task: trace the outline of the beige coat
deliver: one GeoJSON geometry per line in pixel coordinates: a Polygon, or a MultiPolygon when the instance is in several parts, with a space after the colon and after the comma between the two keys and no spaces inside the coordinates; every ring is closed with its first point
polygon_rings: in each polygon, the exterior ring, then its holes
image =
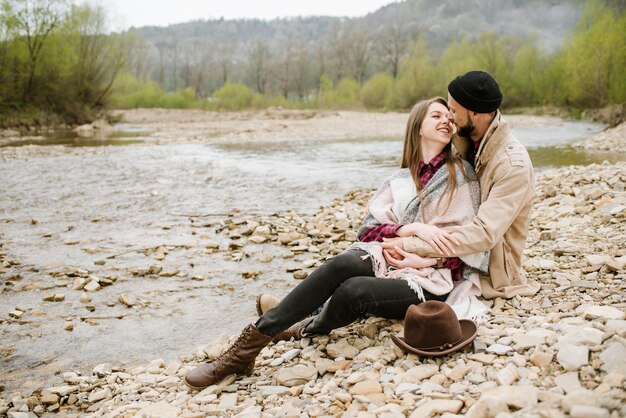
{"type": "MultiPolygon", "coordinates": [[[[532,163],[525,148],[511,133],[508,124],[498,111],[482,140],[475,159],[475,167],[481,190],[481,207],[472,222],[464,225],[445,228],[460,242],[455,255],[460,256],[490,250],[489,271],[488,275],[481,275],[482,292],[485,298],[505,297],[510,298],[516,295],[527,296],[534,295],[539,289],[539,284],[526,278],[521,271],[522,256],[528,234],[529,218],[534,196],[534,175],[532,163]]],[[[404,250],[426,256],[435,257],[439,256],[430,245],[416,237],[403,238],[404,250]]],[[[454,144],[462,155],[466,155],[470,144],[468,139],[455,137],[454,144]]]]}

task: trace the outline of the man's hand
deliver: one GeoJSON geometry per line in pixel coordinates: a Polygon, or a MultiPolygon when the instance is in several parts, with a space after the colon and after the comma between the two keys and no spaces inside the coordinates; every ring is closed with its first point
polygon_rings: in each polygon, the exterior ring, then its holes
{"type": "Polygon", "coordinates": [[[422,224],[416,234],[420,238],[429,244],[437,252],[442,255],[451,256],[456,252],[455,245],[459,246],[459,242],[453,238],[451,234],[435,226],[426,224],[422,224]]]}
{"type": "Polygon", "coordinates": [[[433,225],[432,225],[417,222],[405,225],[398,229],[397,234],[404,237],[415,235],[430,245],[435,252],[449,257],[455,253],[455,245],[459,245],[459,242],[453,238],[451,234],[433,225]]]}
{"type": "Polygon", "coordinates": [[[421,257],[415,254],[409,253],[398,247],[394,247],[394,252],[402,258],[394,257],[389,250],[383,250],[383,254],[388,264],[399,269],[406,268],[423,268],[432,266],[436,263],[434,259],[429,259],[421,257]]]}

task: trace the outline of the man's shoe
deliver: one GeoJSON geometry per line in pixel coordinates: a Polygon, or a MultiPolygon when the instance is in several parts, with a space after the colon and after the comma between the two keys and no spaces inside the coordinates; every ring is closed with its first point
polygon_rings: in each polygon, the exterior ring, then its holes
{"type": "Polygon", "coordinates": [[[259,294],[256,299],[256,308],[258,316],[262,316],[268,311],[273,308],[280,303],[280,299],[268,294],[259,294]]]}
{"type": "Polygon", "coordinates": [[[262,334],[253,324],[249,324],[243,331],[239,337],[231,347],[217,358],[211,362],[203,363],[192,370],[185,376],[184,381],[187,386],[195,390],[201,390],[211,385],[218,383],[228,376],[233,374],[238,375],[247,375],[252,373],[257,355],[273,338],[262,334]]]}

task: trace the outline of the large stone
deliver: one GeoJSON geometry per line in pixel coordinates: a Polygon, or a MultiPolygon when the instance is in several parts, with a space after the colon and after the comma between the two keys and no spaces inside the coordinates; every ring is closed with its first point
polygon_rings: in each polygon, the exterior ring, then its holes
{"type": "Polygon", "coordinates": [[[103,389],[91,392],[88,398],[89,402],[91,403],[95,403],[105,399],[109,399],[112,398],[112,393],[110,389],[109,388],[105,388],[103,389]]]}
{"type": "Polygon", "coordinates": [[[492,354],[479,353],[469,354],[468,358],[475,361],[479,362],[483,364],[488,365],[492,364],[496,357],[496,355],[492,354]]]}
{"type": "Polygon", "coordinates": [[[577,405],[598,406],[598,401],[594,393],[590,391],[585,389],[580,390],[574,391],[564,396],[561,401],[561,407],[566,413],[570,412],[573,406],[577,405]]]}
{"type": "Polygon", "coordinates": [[[278,384],[287,387],[291,387],[305,384],[316,379],[317,377],[317,370],[313,367],[302,365],[297,365],[292,367],[281,368],[276,374],[275,377],[278,384]]]}
{"type": "Polygon", "coordinates": [[[343,357],[347,359],[351,359],[359,354],[359,349],[349,344],[347,340],[341,339],[336,343],[327,345],[326,350],[328,355],[333,358],[343,357]]]}
{"type": "Polygon", "coordinates": [[[234,409],[237,405],[238,396],[237,393],[225,393],[227,394],[223,394],[220,398],[220,401],[218,407],[218,409],[223,410],[229,410],[234,409]]]}
{"type": "Polygon", "coordinates": [[[371,380],[367,380],[361,381],[350,387],[349,392],[352,395],[367,395],[377,393],[382,393],[383,391],[381,384],[376,380],[371,380]]]}
{"type": "Polygon", "coordinates": [[[547,367],[552,362],[554,355],[540,350],[536,350],[530,355],[530,360],[535,366],[543,368],[547,367]]]}
{"type": "Polygon", "coordinates": [[[545,337],[541,336],[525,334],[515,334],[512,339],[514,344],[514,348],[517,350],[522,350],[534,347],[545,342],[545,337]]]}
{"type": "Polygon", "coordinates": [[[414,410],[408,418],[428,418],[446,413],[457,414],[462,409],[464,402],[460,400],[435,399],[430,401],[414,410]]]}
{"type": "Polygon", "coordinates": [[[574,371],[578,369],[584,365],[588,364],[589,348],[585,346],[573,345],[563,345],[559,350],[557,354],[557,359],[558,361],[566,371],[574,371]]]}
{"type": "Polygon", "coordinates": [[[582,389],[578,376],[577,372],[568,372],[555,377],[555,382],[557,386],[562,388],[565,393],[570,393],[577,390],[582,389]]]}
{"type": "Polygon", "coordinates": [[[520,385],[518,386],[499,386],[484,393],[480,398],[493,399],[499,399],[506,403],[507,405],[516,409],[520,409],[536,405],[538,402],[538,397],[536,387],[525,385],[520,385]]]}
{"type": "Polygon", "coordinates": [[[626,318],[626,312],[620,309],[611,306],[599,305],[592,305],[587,308],[582,316],[586,319],[593,319],[600,318],[604,320],[622,320],[626,318]]]}
{"type": "Polygon", "coordinates": [[[615,342],[602,352],[599,357],[602,363],[601,369],[607,372],[616,372],[626,374],[626,347],[619,342],[615,342]]]}
{"type": "Polygon", "coordinates": [[[10,410],[7,414],[7,418],[38,418],[36,414],[32,412],[11,411],[10,410]]]}
{"type": "Polygon", "coordinates": [[[60,396],[65,396],[79,391],[79,386],[73,385],[63,385],[65,386],[51,387],[47,389],[47,390],[52,393],[56,394],[60,396]]]}
{"type": "Polygon", "coordinates": [[[261,395],[265,397],[272,395],[276,395],[280,396],[289,395],[291,394],[291,389],[287,387],[283,386],[262,386],[260,389],[261,395]]]}
{"type": "Polygon", "coordinates": [[[507,386],[513,384],[519,377],[519,375],[516,366],[511,363],[504,368],[498,371],[496,378],[500,385],[507,386]]]}
{"type": "Polygon", "coordinates": [[[570,416],[572,418],[609,418],[609,411],[603,408],[593,406],[583,405],[575,405],[571,407],[570,416]]]}
{"type": "Polygon", "coordinates": [[[496,343],[489,346],[486,351],[489,353],[493,353],[499,355],[503,355],[509,352],[513,351],[513,348],[507,345],[500,344],[496,343]]]}
{"type": "Polygon", "coordinates": [[[136,418],[178,418],[181,414],[181,409],[177,407],[171,405],[165,401],[159,401],[141,409],[135,415],[136,418]]]}
{"type": "Polygon", "coordinates": [[[601,344],[603,340],[604,333],[596,328],[584,327],[567,332],[566,334],[559,338],[558,342],[555,347],[558,349],[566,345],[576,345],[593,346],[601,344]]]}
{"type": "Polygon", "coordinates": [[[429,378],[439,372],[439,367],[434,364],[422,364],[411,368],[404,373],[399,376],[399,381],[402,382],[416,383],[429,378]]]}
{"type": "Polygon", "coordinates": [[[591,254],[585,256],[585,259],[589,265],[596,265],[603,264],[607,261],[608,261],[609,257],[605,255],[601,255],[591,254]]]}
{"type": "Polygon", "coordinates": [[[508,417],[509,408],[504,400],[493,397],[485,397],[483,396],[471,407],[466,415],[466,418],[492,418],[498,416],[508,417]]]}

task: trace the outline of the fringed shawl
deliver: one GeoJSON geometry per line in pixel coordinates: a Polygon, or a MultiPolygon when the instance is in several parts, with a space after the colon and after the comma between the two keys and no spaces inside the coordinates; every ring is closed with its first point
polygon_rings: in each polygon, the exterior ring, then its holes
{"type": "MultiPolygon", "coordinates": [[[[439,201],[445,190],[449,174],[448,165],[443,165],[430,180],[418,196],[414,182],[408,169],[401,169],[393,173],[378,190],[368,204],[368,214],[359,232],[359,236],[368,227],[386,223],[410,224],[416,221],[442,227],[460,225],[471,222],[478,209],[480,202],[480,193],[474,170],[468,162],[462,161],[467,178],[460,171],[459,167],[455,165],[455,174],[457,181],[457,188],[450,203],[447,194],[439,201]]],[[[375,277],[406,280],[409,285],[417,294],[420,299],[424,300],[424,289],[435,295],[445,295],[450,293],[446,302],[452,305],[459,318],[479,320],[485,315],[487,308],[475,298],[481,294],[478,272],[488,272],[489,252],[483,252],[460,257],[467,266],[463,273],[464,280],[454,283],[449,269],[445,268],[437,269],[432,267],[419,269],[412,268],[396,269],[387,265],[380,242],[357,242],[347,250],[360,249],[366,251],[371,258],[375,277]]]]}

